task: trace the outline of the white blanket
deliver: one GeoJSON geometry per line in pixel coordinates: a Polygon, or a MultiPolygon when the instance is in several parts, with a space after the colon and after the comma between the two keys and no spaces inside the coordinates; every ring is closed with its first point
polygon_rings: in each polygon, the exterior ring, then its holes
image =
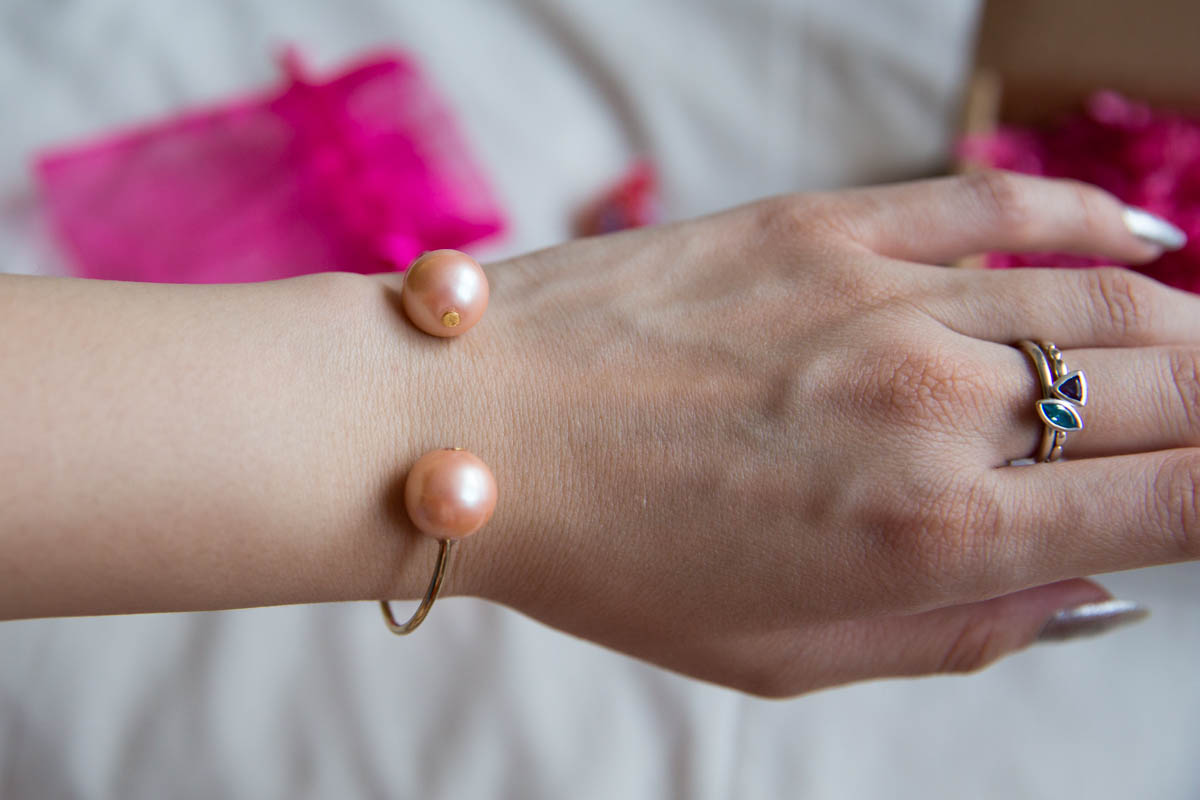
{"type": "MultiPolygon", "coordinates": [[[[972,677],[876,682],[781,702],[763,701],[675,675],[548,629],[506,609],[466,598],[441,599],[418,636],[389,636],[371,602],[199,614],[0,622],[0,798],[22,798],[692,798],[1200,798],[1200,636],[1197,564],[1118,574],[1104,581],[1117,595],[1148,602],[1154,614],[1138,627],[1081,643],[1038,647],[972,677]]],[[[682,218],[772,193],[888,180],[936,171],[946,157],[976,12],[974,2],[947,0],[499,0],[135,2],[4,0],[0,22],[0,270],[59,273],[63,266],[44,237],[26,164],[33,149],[262,86],[274,79],[271,48],[297,42],[318,66],[329,67],[371,45],[396,45],[417,53],[454,105],[515,223],[512,237],[485,257],[551,244],[568,236],[569,212],[643,153],[662,169],[667,215],[682,218]]]]}

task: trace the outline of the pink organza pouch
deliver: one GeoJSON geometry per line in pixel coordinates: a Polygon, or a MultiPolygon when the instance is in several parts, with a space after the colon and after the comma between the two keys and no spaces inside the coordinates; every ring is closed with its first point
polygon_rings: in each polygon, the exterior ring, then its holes
{"type": "MultiPolygon", "coordinates": [[[[1037,175],[1076,178],[1105,188],[1123,201],[1148,210],[1171,221],[1189,235],[1188,245],[1179,251],[1164,253],[1158,260],[1134,268],[1165,283],[1200,293],[1200,117],[1150,107],[1107,90],[1093,94],[1080,112],[1065,116],[1043,128],[1000,127],[995,133],[965,138],[959,145],[959,155],[980,164],[1037,175]]],[[[1084,267],[1112,262],[1064,253],[990,253],[984,263],[990,267],[1049,266],[1084,267]]]]}
{"type": "Polygon", "coordinates": [[[258,281],[328,270],[368,272],[402,269],[422,250],[461,247],[502,231],[505,222],[448,109],[408,57],[388,52],[361,61],[326,82],[310,79],[291,50],[282,59],[287,81],[280,89],[209,110],[185,114],[101,141],[45,153],[37,159],[36,168],[53,228],[72,257],[74,270],[79,276],[140,281],[204,283],[258,281]]]}

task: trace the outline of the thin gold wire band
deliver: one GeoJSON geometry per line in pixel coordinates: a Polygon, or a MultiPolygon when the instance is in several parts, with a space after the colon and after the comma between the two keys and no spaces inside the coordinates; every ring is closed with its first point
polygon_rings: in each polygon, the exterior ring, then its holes
{"type": "Polygon", "coordinates": [[[440,545],[433,577],[419,606],[409,619],[403,624],[397,623],[391,609],[389,601],[385,600],[380,601],[382,612],[388,628],[392,633],[399,635],[406,635],[412,633],[424,621],[439,593],[447,570],[454,539],[439,539],[440,545]]]}
{"type": "MultiPolygon", "coordinates": [[[[1053,386],[1067,371],[1060,349],[1052,342],[1040,339],[1039,344],[1049,363],[1052,380],[1050,386],[1043,389],[1048,396],[1053,396],[1053,386]]],[[[1061,457],[1063,448],[1066,442],[1067,434],[1061,431],[1056,431],[1055,439],[1046,461],[1052,462],[1057,460],[1061,457]]]]}
{"type": "MultiPolygon", "coordinates": [[[[1031,360],[1040,385],[1043,400],[1049,397],[1049,390],[1054,381],[1052,368],[1048,359],[1040,344],[1028,339],[1019,341],[1018,346],[1031,360]]],[[[1064,439],[1066,435],[1043,423],[1043,431],[1039,446],[1033,457],[1035,461],[1040,462],[1051,461],[1051,454],[1056,450],[1061,455],[1063,441],[1060,440],[1060,434],[1064,439]]]]}

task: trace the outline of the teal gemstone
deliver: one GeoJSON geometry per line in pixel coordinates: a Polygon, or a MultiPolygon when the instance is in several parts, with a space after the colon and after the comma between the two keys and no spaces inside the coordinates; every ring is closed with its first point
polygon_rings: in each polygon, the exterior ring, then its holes
{"type": "Polygon", "coordinates": [[[1037,408],[1039,415],[1047,424],[1056,429],[1067,432],[1076,431],[1082,429],[1082,421],[1073,406],[1069,403],[1055,399],[1045,399],[1038,401],[1037,408]]]}

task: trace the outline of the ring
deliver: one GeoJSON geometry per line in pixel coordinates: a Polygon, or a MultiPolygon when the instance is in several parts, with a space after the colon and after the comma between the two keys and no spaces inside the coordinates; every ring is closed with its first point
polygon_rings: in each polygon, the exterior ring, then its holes
{"type": "Polygon", "coordinates": [[[1083,429],[1083,421],[1078,409],[1086,405],[1088,397],[1088,384],[1083,371],[1068,369],[1064,362],[1061,351],[1053,342],[1024,339],[1017,344],[1032,360],[1042,391],[1042,396],[1035,404],[1035,412],[1044,425],[1043,437],[1033,459],[1039,462],[1050,462],[1059,459],[1068,434],[1083,429]]]}

